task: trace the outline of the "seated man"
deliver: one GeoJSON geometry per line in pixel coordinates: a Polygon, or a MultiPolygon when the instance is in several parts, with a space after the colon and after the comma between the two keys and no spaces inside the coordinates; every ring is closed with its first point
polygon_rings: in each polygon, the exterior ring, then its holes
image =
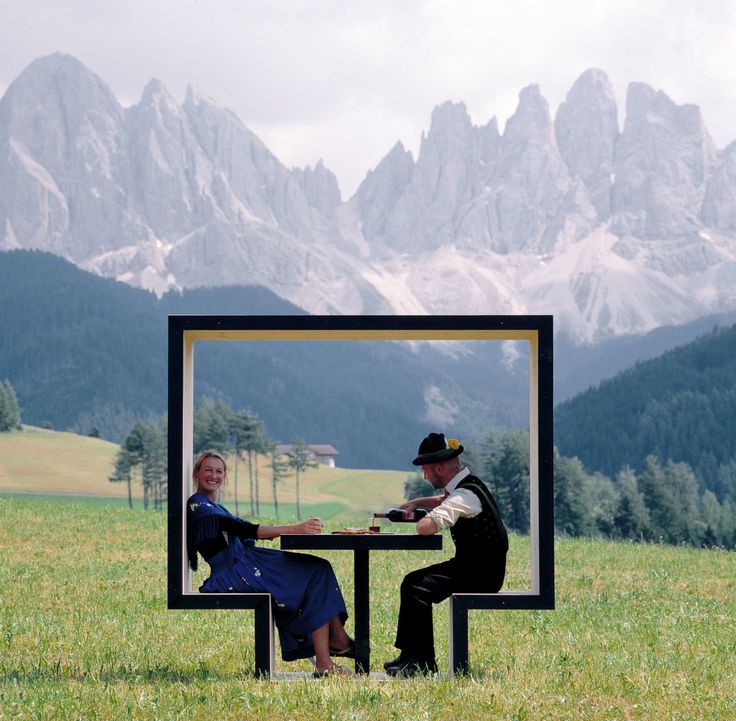
{"type": "Polygon", "coordinates": [[[431,433],[421,443],[413,464],[422,467],[424,477],[435,489],[444,489],[444,495],[413,499],[400,506],[408,518],[420,506],[433,509],[416,524],[417,533],[427,536],[449,527],[456,549],[455,555],[452,559],[410,572],[403,580],[401,588],[399,617],[395,645],[401,652],[397,658],[383,665],[388,674],[408,676],[437,671],[435,655],[431,606],[458,592],[491,593],[499,591],[504,581],[508,539],[496,502],[486,485],[457,459],[464,449],[456,439],[446,440],[443,433],[431,433]]]}

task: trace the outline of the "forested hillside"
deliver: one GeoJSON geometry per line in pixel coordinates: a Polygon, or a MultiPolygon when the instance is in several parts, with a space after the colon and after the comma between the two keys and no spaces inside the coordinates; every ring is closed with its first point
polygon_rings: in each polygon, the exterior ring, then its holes
{"type": "Polygon", "coordinates": [[[708,334],[691,343],[668,352],[656,359],[644,362],[559,405],[556,410],[556,444],[562,454],[579,457],[587,469],[613,476],[627,466],[636,471],[643,470],[647,456],[655,456],[662,461],[686,462],[697,476],[701,489],[711,489],[721,501],[728,496],[736,501],[736,325],[726,328],[715,328],[708,334]]]}
{"type": "MultiPolygon", "coordinates": [[[[471,430],[522,427],[526,421],[528,378],[523,354],[513,368],[503,364],[503,348],[499,342],[479,360],[471,356],[452,357],[426,344],[418,348],[389,342],[361,343],[226,343],[197,343],[195,369],[195,395],[221,399],[234,409],[248,410],[261,419],[271,439],[286,443],[299,436],[309,443],[330,443],[339,450],[338,463],[348,467],[405,468],[421,438],[445,418],[458,418],[453,434],[467,436],[471,430]]],[[[27,250],[0,253],[0,380],[9,379],[16,393],[24,423],[87,434],[93,427],[106,439],[121,442],[137,420],[152,420],[166,412],[167,314],[297,314],[303,311],[258,287],[207,288],[168,293],[159,300],[154,294],[84,272],[55,256],[27,250]]]]}

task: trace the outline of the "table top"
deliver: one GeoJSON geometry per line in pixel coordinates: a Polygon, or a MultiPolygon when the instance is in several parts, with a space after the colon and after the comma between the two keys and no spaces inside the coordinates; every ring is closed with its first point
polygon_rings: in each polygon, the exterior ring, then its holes
{"type": "Polygon", "coordinates": [[[325,534],[292,534],[280,536],[281,548],[289,550],[303,549],[320,550],[438,550],[442,548],[442,534],[423,536],[416,534],[398,533],[342,534],[336,533],[325,534]]]}

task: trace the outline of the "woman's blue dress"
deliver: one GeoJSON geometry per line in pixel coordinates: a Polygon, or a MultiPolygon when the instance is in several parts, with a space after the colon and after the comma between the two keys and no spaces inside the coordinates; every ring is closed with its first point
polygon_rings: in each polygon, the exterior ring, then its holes
{"type": "Polygon", "coordinates": [[[196,551],[204,557],[210,567],[210,575],[200,587],[200,592],[267,592],[271,594],[275,621],[279,634],[282,657],[286,661],[314,656],[310,633],[323,625],[336,616],[340,616],[343,622],[347,617],[346,606],[332,567],[327,560],[312,555],[282,551],[257,546],[254,541],[258,526],[233,516],[226,508],[200,493],[194,493],[187,502],[187,535],[190,564],[196,570],[196,551]]]}

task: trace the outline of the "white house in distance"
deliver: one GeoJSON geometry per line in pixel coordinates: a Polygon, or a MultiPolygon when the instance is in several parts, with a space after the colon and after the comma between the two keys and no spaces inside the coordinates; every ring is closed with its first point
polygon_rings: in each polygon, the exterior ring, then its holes
{"type": "MultiPolygon", "coordinates": [[[[321,465],[325,465],[331,467],[335,467],[335,456],[339,453],[331,444],[307,444],[306,446],[310,452],[310,459],[321,465]]],[[[281,444],[276,447],[278,453],[284,455],[292,453],[294,446],[291,444],[281,444]]]]}

